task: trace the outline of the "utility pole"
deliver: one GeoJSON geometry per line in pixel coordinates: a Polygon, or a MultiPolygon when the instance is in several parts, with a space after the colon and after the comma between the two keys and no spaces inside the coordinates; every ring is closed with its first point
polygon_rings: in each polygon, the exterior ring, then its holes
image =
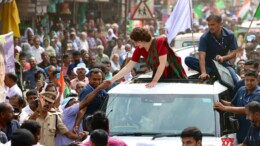
{"type": "Polygon", "coordinates": [[[127,12],[128,6],[128,1],[126,0],[124,0],[125,13],[124,20],[124,38],[126,38],[127,28],[127,20],[128,12],[127,14],[128,10],[127,12]]]}

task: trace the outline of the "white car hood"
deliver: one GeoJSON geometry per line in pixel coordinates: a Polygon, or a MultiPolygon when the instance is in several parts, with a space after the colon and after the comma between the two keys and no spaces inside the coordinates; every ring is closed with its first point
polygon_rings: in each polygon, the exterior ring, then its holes
{"type": "MultiPolygon", "coordinates": [[[[116,136],[114,137],[122,140],[129,146],[182,146],[181,140],[180,137],[165,137],[157,138],[154,140],[152,140],[152,137],[144,136],[140,137],[128,136],[116,136]]],[[[209,137],[203,137],[203,141],[202,146],[220,146],[222,145],[221,138],[209,137]]]]}

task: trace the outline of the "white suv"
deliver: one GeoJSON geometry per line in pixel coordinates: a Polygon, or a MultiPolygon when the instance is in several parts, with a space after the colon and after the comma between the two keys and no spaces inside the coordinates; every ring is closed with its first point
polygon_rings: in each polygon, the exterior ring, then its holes
{"type": "Polygon", "coordinates": [[[169,82],[160,81],[154,88],[148,89],[145,86],[150,79],[138,78],[131,81],[120,84],[109,91],[109,97],[103,108],[107,115],[110,123],[110,135],[123,140],[130,146],[144,145],[161,146],[182,146],[180,136],[183,129],[190,126],[196,126],[203,132],[203,145],[218,146],[222,146],[221,137],[235,137],[233,133],[237,130],[237,120],[231,118],[232,114],[215,111],[213,108],[213,103],[222,99],[228,99],[229,97],[230,89],[222,84],[217,80],[212,79],[208,84],[200,84],[197,79],[181,80],[176,80],[169,82]]]}

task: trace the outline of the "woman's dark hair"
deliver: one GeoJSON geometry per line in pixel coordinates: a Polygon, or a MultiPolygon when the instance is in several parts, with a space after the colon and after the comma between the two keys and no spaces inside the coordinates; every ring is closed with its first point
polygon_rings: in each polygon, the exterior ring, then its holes
{"type": "Polygon", "coordinates": [[[135,28],[134,28],[130,35],[130,38],[134,41],[139,41],[148,42],[150,41],[152,37],[148,30],[144,29],[146,28],[137,27],[135,28]]]}

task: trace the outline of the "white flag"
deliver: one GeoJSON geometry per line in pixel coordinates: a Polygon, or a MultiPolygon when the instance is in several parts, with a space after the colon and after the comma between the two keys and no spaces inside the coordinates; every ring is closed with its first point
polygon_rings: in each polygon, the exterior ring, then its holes
{"type": "Polygon", "coordinates": [[[176,5],[173,11],[168,19],[166,23],[167,32],[167,36],[168,44],[172,43],[171,42],[176,36],[179,32],[184,31],[189,28],[192,28],[192,18],[191,14],[192,6],[192,1],[190,0],[178,0],[176,5]]]}

